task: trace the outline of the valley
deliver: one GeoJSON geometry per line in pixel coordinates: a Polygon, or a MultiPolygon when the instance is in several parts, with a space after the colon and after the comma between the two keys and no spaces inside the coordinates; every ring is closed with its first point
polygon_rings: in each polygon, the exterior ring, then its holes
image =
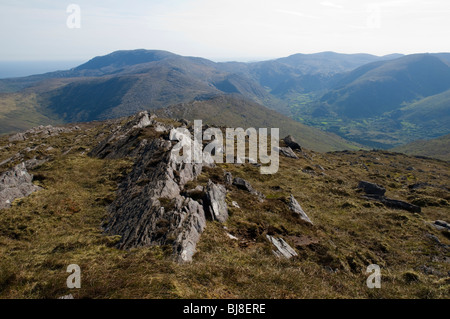
{"type": "MultiPolygon", "coordinates": [[[[251,63],[231,62],[216,63],[206,59],[180,56],[166,51],[148,50],[116,51],[106,56],[97,57],[73,69],[20,78],[0,79],[0,102],[5,106],[0,109],[1,133],[5,134],[29,128],[36,124],[52,124],[101,120],[130,115],[142,110],[173,109],[181,104],[209,100],[211,104],[219,106],[220,96],[227,96],[223,100],[234,98],[240,107],[233,109],[234,117],[259,118],[263,106],[273,110],[296,121],[315,129],[317,147],[306,141],[308,148],[325,151],[337,148],[320,146],[324,130],[332,140],[342,139],[341,145],[364,148],[390,149],[418,140],[437,138],[449,133],[449,116],[450,68],[447,54],[390,55],[381,57],[364,54],[341,54],[330,52],[311,54],[296,54],[285,58],[251,63]],[[261,106],[258,112],[254,107],[246,108],[248,103],[255,103],[261,106]]],[[[177,116],[181,112],[171,112],[177,116]]]]}

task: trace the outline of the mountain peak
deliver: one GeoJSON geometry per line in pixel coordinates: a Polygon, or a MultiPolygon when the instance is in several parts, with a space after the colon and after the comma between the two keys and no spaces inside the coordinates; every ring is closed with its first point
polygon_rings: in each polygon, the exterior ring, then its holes
{"type": "Polygon", "coordinates": [[[138,49],[134,50],[123,50],[115,51],[109,54],[102,56],[98,56],[79,66],[74,70],[78,71],[85,70],[100,69],[108,67],[112,67],[117,68],[139,64],[146,63],[163,60],[167,58],[176,57],[177,55],[173,53],[167,51],[159,50],[153,50],[138,49]]]}

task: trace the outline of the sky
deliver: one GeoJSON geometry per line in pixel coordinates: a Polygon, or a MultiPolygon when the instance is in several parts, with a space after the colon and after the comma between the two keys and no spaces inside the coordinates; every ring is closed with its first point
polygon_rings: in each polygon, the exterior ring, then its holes
{"type": "Polygon", "coordinates": [[[74,0],[70,1],[56,0],[23,1],[19,0],[0,0],[0,61],[59,61],[85,61],[95,56],[104,55],[116,50],[147,49],[160,49],[183,55],[204,57],[216,61],[236,60],[245,61],[282,57],[297,53],[312,53],[326,51],[345,53],[368,53],[379,55],[394,53],[450,52],[450,0],[317,0],[157,0],[74,0]]]}

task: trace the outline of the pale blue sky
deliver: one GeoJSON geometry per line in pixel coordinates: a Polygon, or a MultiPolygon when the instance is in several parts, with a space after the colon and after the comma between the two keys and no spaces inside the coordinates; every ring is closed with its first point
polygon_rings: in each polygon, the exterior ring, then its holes
{"type": "Polygon", "coordinates": [[[324,51],[333,51],[345,53],[365,52],[380,55],[391,53],[440,52],[450,52],[450,1],[446,0],[320,0],[316,1],[306,0],[155,0],[146,1],[138,0],[62,1],[42,0],[38,1],[2,0],[0,4],[0,60],[86,60],[92,57],[109,53],[115,50],[144,48],[165,50],[184,55],[199,56],[216,60],[238,59],[245,60],[287,56],[294,53],[310,53],[324,51]],[[65,9],[71,2],[81,7],[81,29],[69,29],[66,24],[68,14],[65,9]]]}

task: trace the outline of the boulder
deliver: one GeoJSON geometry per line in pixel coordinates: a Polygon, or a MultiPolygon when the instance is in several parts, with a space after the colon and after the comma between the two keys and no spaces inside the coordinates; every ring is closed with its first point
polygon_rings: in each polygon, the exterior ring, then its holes
{"type": "Polygon", "coordinates": [[[366,194],[371,195],[384,196],[386,190],[385,188],[374,183],[369,182],[365,181],[360,181],[358,185],[358,188],[362,189],[366,194]]]}
{"type": "Polygon", "coordinates": [[[226,222],[228,218],[228,208],[226,202],[226,195],[227,191],[223,185],[213,183],[211,180],[209,180],[206,188],[205,205],[206,211],[210,216],[212,220],[216,220],[222,223],[226,222]]]}
{"type": "Polygon", "coordinates": [[[301,219],[310,224],[313,225],[312,221],[310,219],[304,211],[293,195],[291,194],[289,198],[289,209],[294,213],[298,215],[301,219]]]}
{"type": "Polygon", "coordinates": [[[283,139],[286,145],[287,146],[291,148],[293,150],[302,151],[302,149],[301,147],[290,134],[283,139]]]}
{"type": "Polygon", "coordinates": [[[138,113],[137,118],[137,122],[134,126],[133,124],[133,128],[136,128],[141,129],[149,126],[153,124],[154,123],[153,119],[150,119],[147,111],[143,111],[143,112],[138,113]]]}

